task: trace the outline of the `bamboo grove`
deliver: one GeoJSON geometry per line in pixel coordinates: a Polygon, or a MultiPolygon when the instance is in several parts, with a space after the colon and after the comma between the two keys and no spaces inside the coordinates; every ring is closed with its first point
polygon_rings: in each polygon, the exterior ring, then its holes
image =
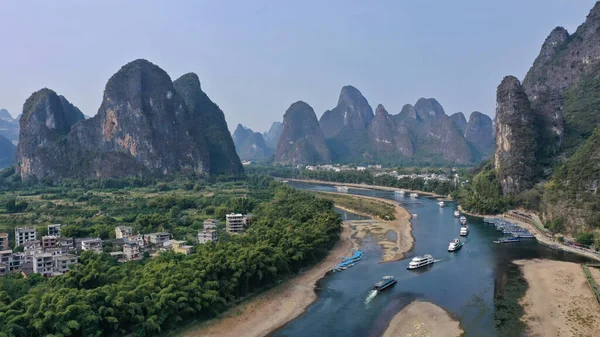
{"type": "Polygon", "coordinates": [[[106,254],[84,252],[74,270],[64,276],[46,279],[34,274],[25,279],[19,275],[10,275],[0,279],[0,337],[123,336],[149,336],[162,335],[170,329],[192,320],[207,319],[219,314],[244,297],[272,286],[323,258],[340,237],[341,221],[331,202],[277,183],[269,182],[266,186],[274,197],[269,201],[261,203],[253,210],[253,222],[246,234],[233,236],[214,244],[199,245],[191,256],[164,252],[158,257],[136,262],[121,264],[106,254]]]}

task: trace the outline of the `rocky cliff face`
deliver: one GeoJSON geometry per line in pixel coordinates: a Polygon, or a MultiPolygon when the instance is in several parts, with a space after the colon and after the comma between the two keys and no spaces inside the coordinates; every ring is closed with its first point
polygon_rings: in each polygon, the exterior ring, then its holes
{"type": "Polygon", "coordinates": [[[467,142],[475,150],[477,158],[484,159],[491,157],[494,150],[494,145],[495,141],[494,137],[493,122],[490,117],[478,111],[473,111],[470,116],[468,124],[464,132],[465,138],[467,142]]]}
{"type": "Polygon", "coordinates": [[[78,121],[83,120],[83,114],[66,100],[51,90],[44,88],[32,94],[25,103],[20,121],[20,141],[17,148],[17,172],[24,180],[33,177],[59,176],[62,170],[68,170],[70,165],[64,159],[68,154],[66,147],[66,140],[72,126],[78,121]]]}
{"type": "Polygon", "coordinates": [[[322,116],[320,120],[320,125],[326,138],[333,138],[341,132],[361,130],[366,130],[374,118],[373,111],[371,107],[366,99],[359,90],[352,86],[344,86],[341,91],[337,106],[331,110],[326,111],[322,116]]]}
{"type": "Polygon", "coordinates": [[[0,169],[5,168],[13,164],[15,160],[16,147],[11,141],[4,137],[0,135],[0,169]]]}
{"type": "Polygon", "coordinates": [[[274,150],[277,148],[277,143],[283,129],[283,124],[280,122],[273,122],[273,123],[268,131],[263,133],[263,137],[268,147],[274,150]]]}
{"type": "Polygon", "coordinates": [[[464,114],[462,112],[458,112],[451,115],[450,114],[450,118],[461,132],[461,133],[465,134],[466,130],[467,130],[468,124],[464,114]]]}
{"type": "Polygon", "coordinates": [[[233,140],[239,157],[243,160],[247,160],[258,161],[268,159],[272,154],[271,149],[267,146],[261,133],[255,132],[239,124],[233,134],[233,140]]]}
{"type": "MultiPolygon", "coordinates": [[[[211,149],[206,140],[216,136],[208,132],[215,126],[205,122],[206,109],[221,112],[201,91],[196,75],[189,75],[180,82],[177,91],[169,76],[157,66],[145,60],[136,60],[122,67],[107,83],[102,104],[96,116],[86,120],[81,112],[64,98],[47,89],[34,93],[24,105],[17,159],[17,172],[24,179],[32,178],[97,177],[117,177],[145,172],[163,174],[179,171],[222,173],[222,167],[211,167],[211,149]]],[[[237,162],[225,163],[223,167],[232,164],[231,171],[238,172],[242,170],[238,157],[237,162]]],[[[224,126],[236,159],[231,137],[224,126]]]]}
{"type": "Polygon", "coordinates": [[[536,133],[533,127],[534,115],[526,94],[519,81],[514,77],[508,76],[503,79],[497,90],[496,131],[495,143],[494,164],[504,194],[516,194],[532,186],[534,181],[536,162],[535,156],[536,142],[536,133]]]}
{"type": "Polygon", "coordinates": [[[542,47],[539,55],[523,81],[523,87],[529,98],[534,111],[537,125],[539,125],[538,132],[540,147],[537,152],[539,156],[549,157],[553,155],[565,136],[564,104],[565,94],[567,90],[578,83],[583,75],[593,70],[600,62],[600,3],[596,3],[583,24],[571,35],[562,27],[555,28],[547,38],[542,47]]]}
{"type": "Polygon", "coordinates": [[[192,128],[191,133],[196,142],[200,143],[203,141],[206,145],[208,149],[210,172],[213,174],[221,174],[225,173],[234,174],[239,174],[243,172],[243,168],[236,152],[234,144],[226,122],[224,114],[218,106],[202,91],[199,79],[197,75],[193,73],[188,73],[173,82],[175,89],[182,97],[190,112],[192,120],[190,125],[192,128]]]}
{"type": "Polygon", "coordinates": [[[420,98],[414,106],[410,105],[405,105],[400,113],[392,118],[399,124],[405,123],[410,131],[414,149],[414,159],[423,163],[439,164],[444,163],[466,164],[473,162],[473,154],[462,133],[451,118],[445,114],[444,110],[437,100],[430,98],[420,98]]]}
{"type": "Polygon", "coordinates": [[[290,106],[284,114],[283,125],[283,129],[280,137],[275,155],[275,162],[283,164],[305,164],[326,163],[331,161],[331,157],[314,110],[309,105],[302,101],[298,101],[290,106]]]}
{"type": "Polygon", "coordinates": [[[376,156],[381,157],[397,156],[407,158],[411,157],[414,153],[413,145],[408,127],[405,123],[398,124],[392,120],[391,116],[381,104],[376,107],[376,114],[368,130],[369,140],[373,151],[376,156]]]}

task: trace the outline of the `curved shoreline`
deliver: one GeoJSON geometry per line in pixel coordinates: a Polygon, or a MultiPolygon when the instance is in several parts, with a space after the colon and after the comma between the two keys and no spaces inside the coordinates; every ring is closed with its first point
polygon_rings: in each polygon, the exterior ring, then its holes
{"type": "Polygon", "coordinates": [[[367,220],[344,221],[341,237],[323,261],[277,286],[262,293],[258,294],[235,306],[219,317],[184,330],[175,336],[182,337],[261,337],[270,335],[304,313],[319,297],[315,290],[319,281],[326,276],[339,261],[340,256],[347,256],[355,248],[360,245],[355,236],[356,232],[350,227],[367,222],[386,224],[385,229],[395,230],[397,237],[397,250],[385,257],[386,246],[382,245],[384,252],[383,262],[395,261],[403,258],[405,253],[411,250],[414,244],[414,239],[412,235],[411,214],[399,204],[386,199],[364,196],[356,197],[371,198],[394,205],[397,219],[393,221],[383,221],[375,218],[367,220]]]}
{"type": "Polygon", "coordinates": [[[446,337],[458,337],[462,335],[463,331],[458,320],[456,320],[446,311],[442,308],[430,302],[416,300],[411,303],[396,314],[392,319],[382,337],[423,337],[427,336],[446,337]]]}

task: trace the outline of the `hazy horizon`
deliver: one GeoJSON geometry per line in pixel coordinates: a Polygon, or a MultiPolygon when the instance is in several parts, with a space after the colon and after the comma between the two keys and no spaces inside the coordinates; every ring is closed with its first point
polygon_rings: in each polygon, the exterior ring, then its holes
{"type": "Polygon", "coordinates": [[[239,123],[258,132],[266,131],[273,121],[281,121],[285,111],[294,101],[303,100],[313,107],[318,117],[335,106],[342,86],[351,85],[359,89],[373,107],[381,102],[391,114],[397,114],[405,103],[413,104],[421,97],[434,97],[441,103],[448,115],[461,111],[468,117],[475,110],[494,116],[496,87],[505,75],[515,75],[521,80],[537,55],[545,38],[555,26],[563,26],[571,33],[582,23],[595,1],[536,0],[523,3],[515,0],[485,3],[474,0],[444,3],[336,1],[275,2],[262,0],[253,2],[231,1],[181,1],[175,6],[166,2],[149,1],[59,2],[4,2],[0,4],[0,38],[4,63],[0,63],[0,108],[6,108],[14,117],[20,113],[25,100],[34,91],[47,87],[64,96],[87,115],[94,116],[102,100],[104,85],[121,66],[137,58],[145,58],[164,69],[174,80],[186,72],[197,72],[203,89],[224,111],[231,133],[239,123]]]}

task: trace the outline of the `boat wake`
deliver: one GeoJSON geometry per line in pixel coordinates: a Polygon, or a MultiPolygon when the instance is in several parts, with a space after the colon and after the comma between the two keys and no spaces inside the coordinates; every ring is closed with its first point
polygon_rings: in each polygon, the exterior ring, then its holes
{"type": "Polygon", "coordinates": [[[376,290],[371,290],[369,294],[365,300],[364,303],[367,305],[371,302],[373,298],[377,295],[378,291],[376,290]]]}
{"type": "Polygon", "coordinates": [[[443,259],[434,259],[434,262],[439,262],[443,261],[443,259]]]}

